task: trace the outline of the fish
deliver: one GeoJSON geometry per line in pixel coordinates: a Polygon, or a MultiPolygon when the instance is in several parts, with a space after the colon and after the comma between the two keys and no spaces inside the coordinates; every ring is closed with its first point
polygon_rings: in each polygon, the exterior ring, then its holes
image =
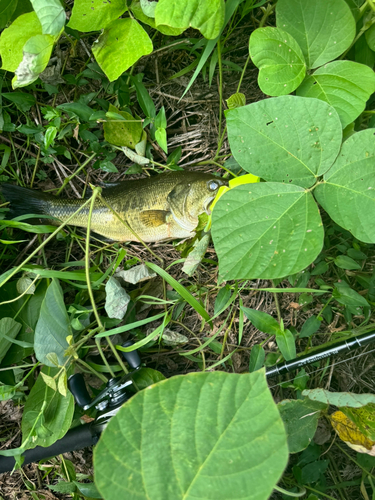
{"type": "MultiPolygon", "coordinates": [[[[210,207],[220,188],[229,184],[226,180],[211,174],[189,171],[172,171],[140,179],[123,181],[112,187],[103,189],[102,197],[105,201],[132,230],[124,225],[99,197],[94,202],[90,229],[97,234],[109,240],[121,242],[142,240],[147,243],[190,238],[194,236],[200,214],[205,213],[210,214],[210,207]]],[[[58,221],[64,222],[87,200],[58,197],[50,194],[9,184],[2,184],[0,190],[6,201],[10,202],[8,218],[28,214],[35,214],[54,218],[50,221],[56,225],[58,221]]],[[[70,225],[87,228],[89,209],[89,204],[69,221],[70,225]]]]}

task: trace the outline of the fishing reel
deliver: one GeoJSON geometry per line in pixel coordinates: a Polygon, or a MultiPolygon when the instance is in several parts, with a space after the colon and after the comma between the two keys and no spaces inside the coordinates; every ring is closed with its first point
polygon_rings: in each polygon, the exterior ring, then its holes
{"type": "MultiPolygon", "coordinates": [[[[79,372],[68,378],[68,386],[70,391],[73,395],[77,405],[85,411],[95,407],[99,413],[95,420],[95,425],[101,432],[109,420],[130,397],[133,394],[128,392],[127,388],[133,384],[132,379],[133,374],[141,368],[141,360],[137,350],[129,352],[122,352],[123,357],[131,369],[131,372],[121,377],[117,377],[109,379],[105,387],[95,398],[91,398],[86,386],[83,375],[79,372]]],[[[130,340],[122,345],[122,347],[128,347],[134,344],[130,340]]]]}

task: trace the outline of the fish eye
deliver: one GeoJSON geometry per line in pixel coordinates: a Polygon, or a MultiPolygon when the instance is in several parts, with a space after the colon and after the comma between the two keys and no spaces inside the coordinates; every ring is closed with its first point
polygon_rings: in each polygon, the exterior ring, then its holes
{"type": "Polygon", "coordinates": [[[208,184],[208,188],[212,191],[218,190],[219,186],[218,182],[214,181],[209,181],[208,184]]]}

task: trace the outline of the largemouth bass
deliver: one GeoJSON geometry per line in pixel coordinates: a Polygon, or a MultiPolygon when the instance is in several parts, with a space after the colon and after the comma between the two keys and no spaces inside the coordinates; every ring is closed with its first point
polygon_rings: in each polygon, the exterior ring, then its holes
{"type": "MultiPolygon", "coordinates": [[[[146,242],[153,242],[179,238],[188,238],[193,236],[198,223],[198,217],[202,212],[210,213],[209,207],[221,186],[228,185],[227,181],[209,174],[189,171],[180,171],[161,174],[144,179],[124,181],[111,188],[103,189],[102,197],[111,207],[130,227],[139,238],[146,242]]],[[[5,199],[10,202],[10,217],[28,214],[37,214],[53,217],[64,223],[86,200],[61,198],[45,193],[4,183],[0,189],[5,199]]],[[[96,198],[91,223],[91,230],[113,241],[138,241],[137,237],[115,216],[101,200],[96,198]]],[[[88,220],[89,207],[87,206],[69,222],[69,224],[85,228],[88,220]]]]}

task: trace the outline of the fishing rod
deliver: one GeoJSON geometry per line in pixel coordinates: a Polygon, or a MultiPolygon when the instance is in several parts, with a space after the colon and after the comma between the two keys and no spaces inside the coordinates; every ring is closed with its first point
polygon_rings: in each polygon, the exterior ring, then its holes
{"type": "MultiPolygon", "coordinates": [[[[24,459],[23,465],[52,457],[63,453],[77,450],[94,445],[98,442],[100,435],[107,425],[112,416],[116,414],[124,403],[133,395],[128,389],[132,384],[132,376],[141,366],[141,361],[138,352],[135,350],[131,352],[121,352],[132,370],[128,375],[110,379],[103,390],[93,399],[89,395],[82,374],[78,373],[70,377],[68,383],[69,388],[73,395],[78,406],[85,410],[95,407],[98,411],[98,415],[93,422],[73,428],[62,438],[49,447],[38,446],[23,453],[24,459]]],[[[266,368],[266,379],[295,371],[300,368],[332,356],[336,356],[346,351],[350,351],[367,345],[375,341],[375,330],[334,343],[329,346],[277,364],[266,368]]],[[[16,460],[12,457],[0,456],[0,474],[14,469],[16,460]]],[[[129,347],[133,342],[126,342],[122,347],[129,347]]]]}

